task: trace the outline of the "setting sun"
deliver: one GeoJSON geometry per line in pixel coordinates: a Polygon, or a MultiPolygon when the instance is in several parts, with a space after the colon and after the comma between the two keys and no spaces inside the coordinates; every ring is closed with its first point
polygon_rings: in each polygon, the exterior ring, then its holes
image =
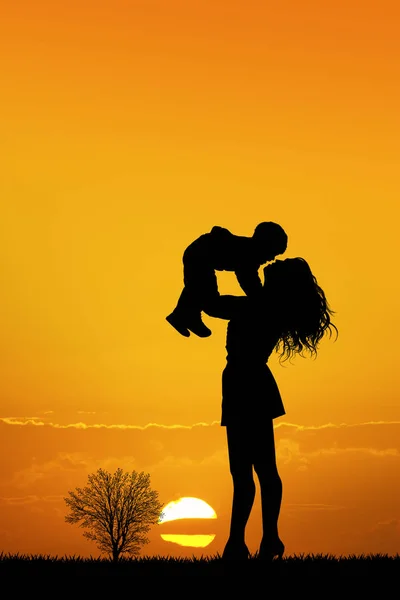
{"type": "Polygon", "coordinates": [[[204,548],[208,546],[214,539],[216,535],[207,535],[173,534],[162,534],[161,537],[165,542],[171,542],[180,546],[196,548],[204,548]]]}
{"type": "Polygon", "coordinates": [[[215,534],[210,532],[204,533],[195,533],[191,534],[187,532],[187,528],[193,527],[197,520],[217,519],[216,513],[212,507],[204,501],[198,498],[192,497],[182,497],[177,500],[169,502],[162,511],[159,521],[161,525],[174,521],[184,521],[185,532],[179,533],[161,533],[161,540],[182,546],[196,548],[204,548],[210,545],[215,538],[215,534]]]}
{"type": "Polygon", "coordinates": [[[216,519],[217,516],[213,508],[204,501],[198,498],[190,497],[182,497],[176,501],[172,501],[167,504],[163,510],[160,518],[159,523],[164,523],[170,521],[181,519],[216,519]]]}

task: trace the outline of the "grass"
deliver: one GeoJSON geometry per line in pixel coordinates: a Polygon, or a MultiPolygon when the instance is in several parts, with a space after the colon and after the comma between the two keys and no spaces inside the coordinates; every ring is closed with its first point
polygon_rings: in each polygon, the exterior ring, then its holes
{"type": "Polygon", "coordinates": [[[352,580],[357,583],[357,588],[364,587],[369,591],[372,584],[377,583],[381,589],[384,584],[400,582],[400,553],[394,556],[386,555],[356,555],[342,556],[320,555],[292,555],[267,563],[258,560],[255,555],[243,563],[226,564],[219,555],[209,557],[175,558],[166,556],[125,558],[116,563],[106,558],[83,558],[78,556],[62,557],[55,556],[10,554],[0,553],[0,577],[42,575],[54,577],[95,575],[100,576],[143,576],[148,578],[161,575],[176,576],[223,576],[233,578],[252,576],[271,576],[268,581],[276,580],[282,583],[299,582],[311,582],[323,577],[329,582],[335,583],[352,580]]]}

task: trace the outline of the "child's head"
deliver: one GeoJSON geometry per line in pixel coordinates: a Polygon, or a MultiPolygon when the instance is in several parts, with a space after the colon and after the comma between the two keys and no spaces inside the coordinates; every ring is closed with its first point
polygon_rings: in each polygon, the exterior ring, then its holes
{"type": "Polygon", "coordinates": [[[261,262],[264,263],[271,261],[278,255],[282,254],[286,251],[288,239],[287,235],[283,228],[278,224],[273,222],[261,222],[256,227],[252,237],[256,244],[257,252],[259,254],[261,262]]]}

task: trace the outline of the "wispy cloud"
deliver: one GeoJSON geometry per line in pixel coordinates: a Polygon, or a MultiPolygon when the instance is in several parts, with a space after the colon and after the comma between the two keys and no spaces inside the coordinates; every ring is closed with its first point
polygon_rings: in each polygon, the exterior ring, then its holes
{"type": "Polygon", "coordinates": [[[306,503],[300,504],[290,503],[286,503],[285,508],[290,511],[339,511],[347,509],[344,505],[339,505],[316,503],[306,503]]]}
{"type": "Polygon", "coordinates": [[[39,417],[1,417],[0,422],[13,426],[30,426],[41,427],[45,426],[60,429],[102,429],[141,430],[144,431],[150,429],[164,429],[168,430],[181,429],[189,430],[200,427],[212,427],[219,424],[219,421],[215,421],[210,423],[201,422],[190,425],[185,425],[177,424],[167,425],[155,423],[149,423],[143,426],[129,424],[113,424],[109,425],[105,424],[89,424],[82,422],[63,424],[42,421],[39,417]]]}
{"type": "Polygon", "coordinates": [[[301,425],[282,421],[275,425],[275,429],[280,430],[278,429],[285,428],[294,429],[297,431],[317,431],[329,429],[334,430],[357,428],[371,426],[388,425],[400,425],[400,421],[372,421],[348,424],[346,423],[334,424],[336,423],[328,423],[317,425],[301,425]]]}
{"type": "Polygon", "coordinates": [[[20,506],[31,505],[37,503],[58,503],[64,498],[59,495],[47,495],[43,496],[35,495],[24,495],[26,496],[10,497],[0,497],[0,503],[5,506],[20,506]]]}

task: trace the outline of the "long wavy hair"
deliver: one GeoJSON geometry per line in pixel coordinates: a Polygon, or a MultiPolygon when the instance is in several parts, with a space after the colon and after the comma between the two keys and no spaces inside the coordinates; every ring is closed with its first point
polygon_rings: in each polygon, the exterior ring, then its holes
{"type": "Polygon", "coordinates": [[[316,358],[321,340],[326,336],[331,337],[334,333],[336,339],[338,335],[338,329],[332,320],[335,313],[329,306],[325,293],[318,283],[305,259],[298,257],[282,260],[278,260],[264,268],[264,292],[275,321],[279,338],[275,348],[279,355],[281,361],[285,361],[297,355],[305,356],[309,355],[316,358]]]}

